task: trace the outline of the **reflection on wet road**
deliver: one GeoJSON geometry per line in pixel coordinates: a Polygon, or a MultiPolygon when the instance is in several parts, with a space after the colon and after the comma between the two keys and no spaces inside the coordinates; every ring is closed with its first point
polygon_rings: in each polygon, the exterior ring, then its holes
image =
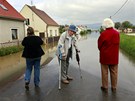
{"type": "MultiPolygon", "coordinates": [[[[83,61],[82,62],[84,63],[82,63],[84,70],[86,70],[90,72],[92,74],[96,76],[100,77],[100,69],[99,58],[99,54],[98,54],[99,52],[97,48],[97,39],[99,35],[98,33],[94,33],[96,34],[91,34],[88,39],[83,41],[82,43],[81,41],[80,47],[84,47],[81,49],[83,49],[81,53],[82,55],[81,57],[83,61]],[[89,53],[90,54],[85,54],[85,53],[89,53]],[[89,59],[87,58],[88,56],[89,58],[89,59]],[[85,50],[86,49],[88,50],[85,50]],[[87,52],[88,51],[90,52],[87,52]]],[[[128,89],[128,90],[130,89],[131,91],[135,91],[135,59],[128,55],[121,50],[119,52],[119,62],[118,79],[118,87],[124,87],[124,89],[128,89]]]]}
{"type": "MultiPolygon", "coordinates": [[[[24,72],[25,68],[25,59],[21,57],[22,53],[23,52],[19,52],[17,53],[1,57],[0,58],[0,86],[1,86],[10,81],[15,80],[21,76],[24,72]]],[[[56,47],[57,43],[53,43],[46,45],[42,46],[43,50],[44,50],[45,54],[46,55],[42,56],[41,64],[44,65],[48,63],[50,61],[51,61],[55,54],[56,47]]]]}

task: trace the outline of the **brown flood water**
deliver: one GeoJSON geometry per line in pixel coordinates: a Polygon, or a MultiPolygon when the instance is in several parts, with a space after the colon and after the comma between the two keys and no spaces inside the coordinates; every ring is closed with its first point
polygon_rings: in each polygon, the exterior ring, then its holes
{"type": "MultiPolygon", "coordinates": [[[[12,81],[17,79],[21,77],[22,75],[23,74],[24,74],[26,64],[25,66],[25,58],[23,58],[21,57],[22,53],[23,52],[19,52],[17,53],[1,57],[0,58],[0,86],[5,85],[5,83],[12,82],[12,81]]],[[[45,53],[46,54],[42,56],[41,62],[41,66],[46,64],[51,61],[51,60],[55,55],[56,47],[57,43],[53,43],[46,45],[42,46],[43,49],[45,53]]]]}

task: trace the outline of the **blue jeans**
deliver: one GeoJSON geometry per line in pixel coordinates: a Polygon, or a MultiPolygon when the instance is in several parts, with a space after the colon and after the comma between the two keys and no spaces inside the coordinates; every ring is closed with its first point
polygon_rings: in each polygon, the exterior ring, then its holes
{"type": "Polygon", "coordinates": [[[29,59],[31,58],[26,58],[26,67],[25,78],[25,82],[30,82],[32,70],[34,66],[34,83],[35,85],[39,85],[40,80],[39,76],[40,78],[40,65],[41,57],[37,58],[29,59]]]}

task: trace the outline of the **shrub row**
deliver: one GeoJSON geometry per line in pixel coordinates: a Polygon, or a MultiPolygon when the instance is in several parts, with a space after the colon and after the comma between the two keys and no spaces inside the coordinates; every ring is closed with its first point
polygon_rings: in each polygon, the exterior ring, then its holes
{"type": "Polygon", "coordinates": [[[23,46],[19,45],[21,46],[9,46],[11,47],[0,48],[0,56],[3,56],[11,54],[16,53],[23,50],[23,46]]]}
{"type": "Polygon", "coordinates": [[[87,34],[89,32],[85,30],[83,31],[81,31],[80,34],[82,36],[87,34]]]}

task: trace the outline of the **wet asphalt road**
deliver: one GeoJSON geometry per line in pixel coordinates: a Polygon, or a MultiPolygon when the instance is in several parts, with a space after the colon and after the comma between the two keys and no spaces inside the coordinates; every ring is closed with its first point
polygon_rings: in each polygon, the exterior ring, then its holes
{"type": "Polygon", "coordinates": [[[0,91],[0,101],[135,101],[135,62],[130,58],[122,52],[120,50],[120,58],[119,71],[118,88],[116,93],[112,93],[110,89],[110,87],[108,93],[103,93],[100,89],[101,83],[101,79],[100,75],[101,75],[100,69],[100,65],[98,61],[99,59],[98,55],[99,57],[97,46],[97,34],[92,34],[88,37],[79,42],[80,51],[81,49],[80,56],[81,60],[80,61],[83,79],[80,78],[79,68],[77,62],[75,61],[75,57],[73,57],[73,59],[70,64],[69,74],[73,76],[74,80],[69,83],[68,85],[62,84],[62,89],[58,91],[58,71],[59,67],[58,62],[56,57],[48,64],[47,65],[43,65],[41,71],[41,77],[40,88],[35,88],[33,82],[33,76],[32,78],[30,86],[30,91],[25,91],[24,86],[24,81],[23,76],[19,79],[8,84],[3,87],[0,91]]]}

